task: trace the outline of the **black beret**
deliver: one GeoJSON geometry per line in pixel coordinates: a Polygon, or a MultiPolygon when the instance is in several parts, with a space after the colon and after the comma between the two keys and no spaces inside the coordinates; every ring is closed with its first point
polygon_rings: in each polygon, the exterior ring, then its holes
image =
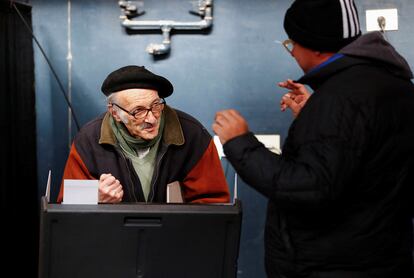
{"type": "Polygon", "coordinates": [[[159,96],[163,98],[170,96],[173,92],[173,85],[166,78],[157,75],[149,71],[143,66],[130,65],[118,69],[109,74],[104,81],[101,87],[102,92],[107,96],[112,93],[128,89],[138,88],[143,89],[150,89],[158,91],[159,96]]]}

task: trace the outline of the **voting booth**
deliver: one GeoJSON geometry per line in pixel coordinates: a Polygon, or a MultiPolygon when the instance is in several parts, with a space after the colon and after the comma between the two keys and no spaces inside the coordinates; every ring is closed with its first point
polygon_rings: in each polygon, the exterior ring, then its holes
{"type": "Polygon", "coordinates": [[[124,278],[191,277],[205,278],[224,277],[236,277],[242,215],[241,201],[236,200],[231,204],[169,204],[139,203],[84,205],[49,204],[46,198],[42,198],[41,205],[40,225],[39,278],[73,278],[77,277],[94,278],[109,278],[120,277],[124,278]]]}

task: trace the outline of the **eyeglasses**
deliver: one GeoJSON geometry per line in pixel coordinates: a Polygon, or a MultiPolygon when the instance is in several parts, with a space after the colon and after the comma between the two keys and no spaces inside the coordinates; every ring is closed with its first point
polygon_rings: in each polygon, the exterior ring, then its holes
{"type": "Polygon", "coordinates": [[[145,118],[148,114],[150,110],[154,116],[159,116],[163,109],[164,109],[166,102],[163,98],[160,98],[157,102],[153,103],[151,107],[149,108],[142,107],[138,107],[131,112],[127,110],[115,103],[111,103],[111,105],[115,105],[116,106],[133,117],[138,120],[145,118]]]}
{"type": "Polygon", "coordinates": [[[292,54],[292,52],[295,42],[290,39],[287,39],[282,42],[277,40],[274,41],[277,43],[282,44],[287,51],[291,54],[292,54]]]}

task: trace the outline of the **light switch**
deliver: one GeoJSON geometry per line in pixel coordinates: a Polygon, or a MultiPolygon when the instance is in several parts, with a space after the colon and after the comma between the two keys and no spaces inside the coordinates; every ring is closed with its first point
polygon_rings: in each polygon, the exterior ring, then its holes
{"type": "Polygon", "coordinates": [[[386,31],[391,30],[398,30],[398,10],[396,9],[376,9],[374,10],[366,10],[366,25],[367,31],[380,31],[381,29],[379,23],[379,18],[383,17],[385,20],[385,26],[384,30],[386,31]]]}

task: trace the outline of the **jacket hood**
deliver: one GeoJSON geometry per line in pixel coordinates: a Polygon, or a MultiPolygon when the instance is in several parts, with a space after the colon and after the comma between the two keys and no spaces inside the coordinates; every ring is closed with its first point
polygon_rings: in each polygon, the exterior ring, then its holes
{"type": "Polygon", "coordinates": [[[380,63],[386,67],[392,74],[408,79],[413,79],[413,74],[407,62],[395,49],[391,44],[384,39],[383,35],[379,32],[370,32],[361,36],[356,40],[344,47],[338,52],[346,55],[351,56],[373,60],[380,63]]]}

